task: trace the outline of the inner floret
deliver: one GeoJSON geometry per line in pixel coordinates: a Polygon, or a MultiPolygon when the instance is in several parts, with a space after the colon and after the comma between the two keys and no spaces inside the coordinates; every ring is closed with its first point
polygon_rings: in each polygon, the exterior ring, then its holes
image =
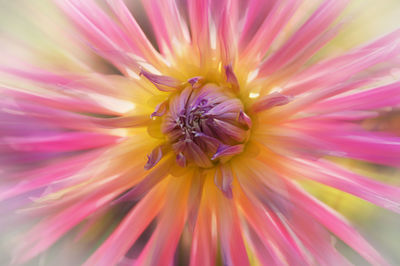
{"type": "Polygon", "coordinates": [[[211,167],[220,161],[224,162],[228,160],[233,156],[243,151],[244,145],[248,138],[249,130],[251,126],[251,120],[244,111],[243,104],[229,88],[217,86],[216,84],[209,83],[199,88],[192,86],[188,86],[170,98],[165,115],[163,116],[162,131],[167,137],[176,155],[176,159],[178,164],[183,167],[192,164],[206,168],[211,167]]]}

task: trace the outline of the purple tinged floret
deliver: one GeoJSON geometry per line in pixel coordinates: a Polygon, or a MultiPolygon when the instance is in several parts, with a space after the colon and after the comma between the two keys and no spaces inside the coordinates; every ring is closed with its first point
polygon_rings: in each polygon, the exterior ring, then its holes
{"type": "Polygon", "coordinates": [[[251,120],[249,116],[243,112],[244,107],[240,100],[233,95],[232,92],[213,84],[209,83],[200,88],[187,87],[169,101],[169,110],[164,117],[162,131],[168,136],[174,150],[177,155],[176,159],[178,164],[183,167],[191,163],[201,167],[210,167],[217,163],[221,160],[225,160],[243,151],[243,144],[247,141],[248,131],[251,127],[251,120]],[[195,149],[198,152],[193,152],[193,146],[195,149]]]}

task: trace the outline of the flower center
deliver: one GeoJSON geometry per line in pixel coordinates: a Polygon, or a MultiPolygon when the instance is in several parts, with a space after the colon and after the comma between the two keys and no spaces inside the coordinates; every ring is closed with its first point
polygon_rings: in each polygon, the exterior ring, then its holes
{"type": "Polygon", "coordinates": [[[210,82],[199,88],[189,86],[172,96],[169,101],[168,110],[163,118],[162,131],[168,138],[175,153],[178,164],[183,167],[192,164],[205,168],[211,167],[220,161],[227,161],[233,156],[243,151],[244,145],[248,138],[251,121],[249,117],[243,111],[244,107],[240,100],[228,88],[220,87],[210,82]]]}

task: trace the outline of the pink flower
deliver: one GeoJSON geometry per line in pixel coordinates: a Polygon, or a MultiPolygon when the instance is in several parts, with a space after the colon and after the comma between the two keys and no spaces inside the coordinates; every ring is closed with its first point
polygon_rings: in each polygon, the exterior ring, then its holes
{"type": "Polygon", "coordinates": [[[16,248],[13,263],[25,263],[52,247],[57,242],[74,243],[83,249],[78,259],[63,254],[61,260],[88,265],[168,265],[180,263],[194,265],[249,265],[250,261],[264,265],[346,265],[350,263],[334,246],[331,239],[340,239],[373,265],[384,265],[386,261],[342,216],[303,189],[305,181],[323,184],[396,212],[400,212],[400,189],[354,172],[340,164],[338,159],[355,160],[397,168],[400,164],[400,137],[391,128],[369,126],[383,119],[383,112],[397,110],[400,102],[400,81],[391,78],[400,54],[400,29],[336,56],[314,57],[345,25],[340,17],[349,0],[323,0],[310,15],[303,10],[305,1],[215,0],[142,0],[145,14],[137,22],[123,0],[109,0],[101,5],[92,0],[54,0],[78,31],[68,28],[60,39],[66,38],[79,48],[64,48],[64,59],[35,62],[31,60],[3,64],[0,109],[0,148],[3,178],[0,188],[0,200],[9,205],[6,216],[24,223],[29,218],[33,223],[16,248]],[[78,59],[77,54],[90,55],[87,63],[78,59]],[[115,74],[104,68],[106,62],[115,74]],[[13,209],[23,209],[12,215],[13,209]]]}

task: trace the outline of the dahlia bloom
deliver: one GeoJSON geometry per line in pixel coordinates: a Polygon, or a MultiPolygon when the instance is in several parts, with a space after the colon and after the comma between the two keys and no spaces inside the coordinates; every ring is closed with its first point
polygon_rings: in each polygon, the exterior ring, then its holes
{"type": "MultiPolygon", "coordinates": [[[[318,183],[355,196],[395,212],[400,212],[400,188],[353,171],[343,163],[352,160],[395,168],[400,166],[400,134],[387,126],[374,126],[388,114],[395,114],[400,102],[400,83],[396,74],[400,60],[400,29],[349,50],[320,56],[319,51],[333,40],[345,25],[348,17],[341,16],[349,0],[302,1],[220,0],[142,0],[145,15],[136,12],[137,20],[123,0],[54,0],[57,7],[74,27],[66,26],[62,31],[65,36],[56,34],[58,24],[40,20],[34,22],[46,24],[48,35],[64,49],[65,55],[40,61],[3,55],[0,109],[1,180],[0,199],[5,207],[0,210],[8,219],[2,226],[24,221],[12,260],[16,264],[26,263],[58,243],[64,242],[85,247],[81,253],[63,250],[62,260],[77,263],[67,254],[82,254],[84,265],[216,265],[349,265],[348,259],[335,248],[335,240],[344,242],[372,265],[386,265],[385,259],[337,212],[305,189],[318,183]]],[[[34,52],[39,47],[23,47],[34,52]]]]}

